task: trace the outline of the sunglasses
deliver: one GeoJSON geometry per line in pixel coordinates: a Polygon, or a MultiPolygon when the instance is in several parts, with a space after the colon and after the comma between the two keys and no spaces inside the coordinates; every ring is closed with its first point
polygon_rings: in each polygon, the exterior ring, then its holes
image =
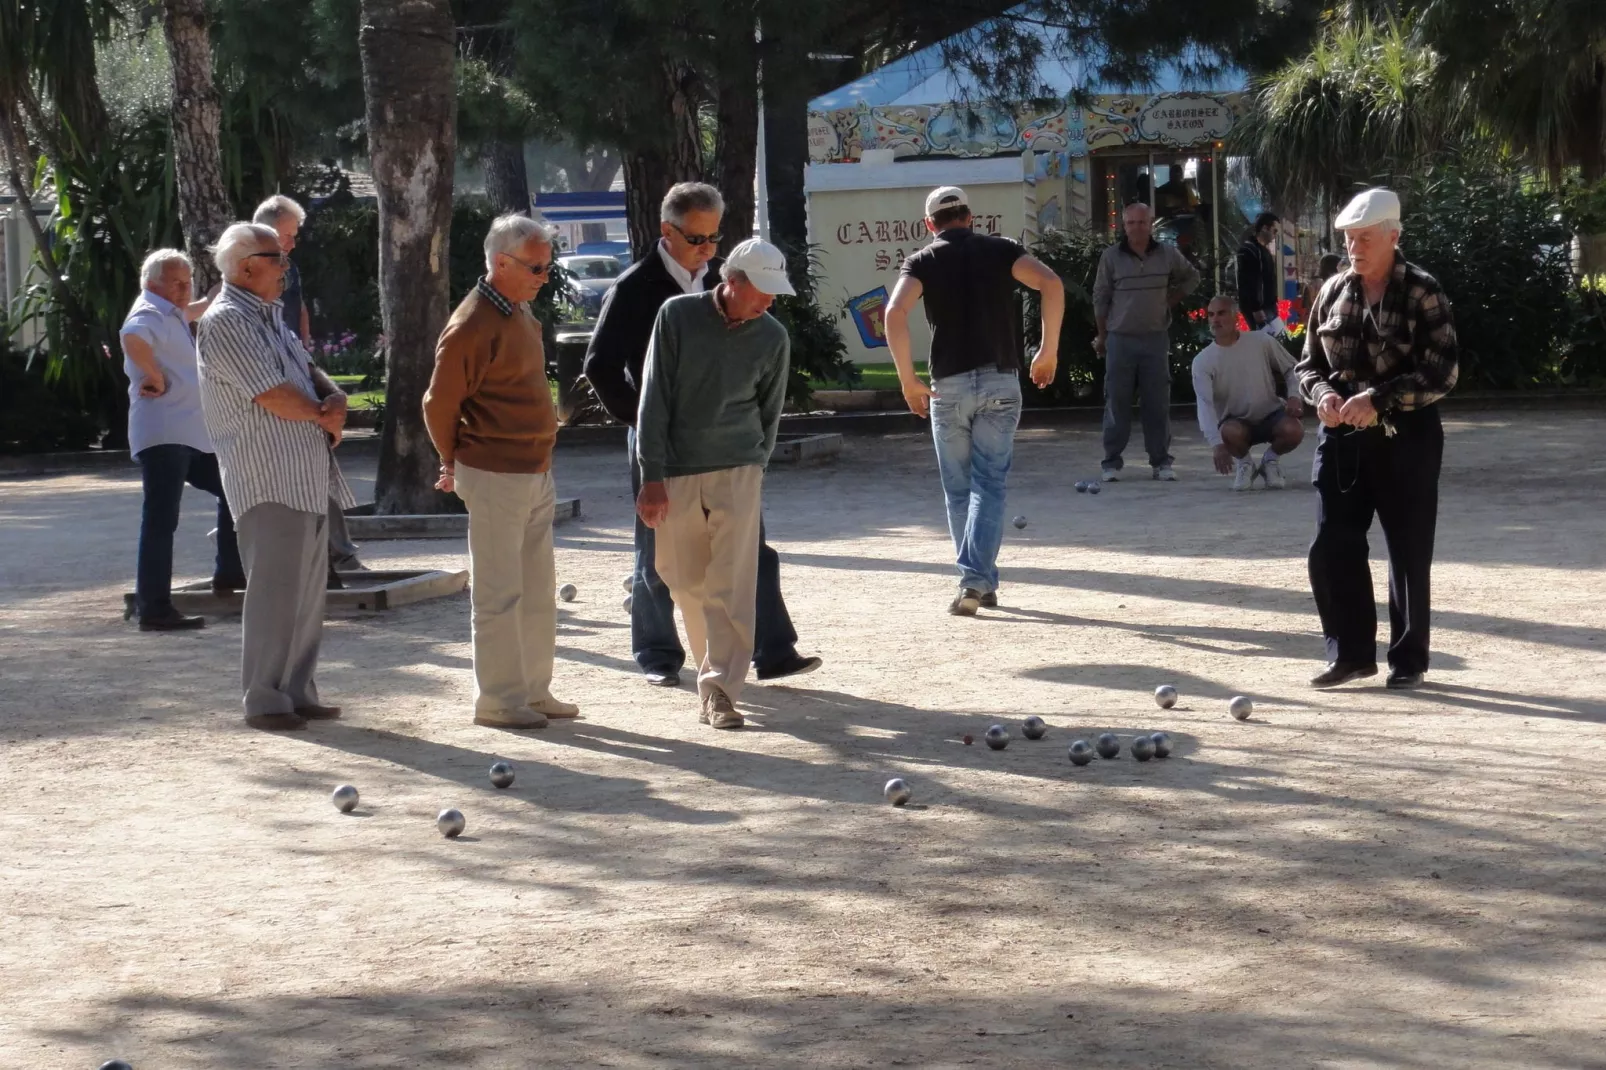
{"type": "Polygon", "coordinates": [[[711,243],[718,244],[724,236],[720,233],[708,235],[697,235],[689,234],[678,225],[671,222],[670,225],[680,234],[687,244],[696,247],[711,243]]]}
{"type": "Polygon", "coordinates": [[[503,255],[526,269],[532,276],[539,277],[545,276],[550,272],[551,266],[550,262],[538,266],[530,264],[510,254],[504,253],[503,255]]]}

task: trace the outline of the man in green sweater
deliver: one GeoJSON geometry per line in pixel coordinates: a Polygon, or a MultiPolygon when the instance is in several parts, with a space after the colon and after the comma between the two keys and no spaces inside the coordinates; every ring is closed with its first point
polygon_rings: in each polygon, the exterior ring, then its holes
{"type": "Polygon", "coordinates": [[[789,338],[784,327],[767,312],[777,294],[793,295],[783,254],[769,243],[752,238],[735,247],[721,269],[722,282],[715,290],[673,298],[658,311],[646,360],[637,423],[637,448],[643,480],[636,507],[642,522],[656,531],[656,568],[682,612],[691,657],[697,661],[702,722],[721,729],[741,728],[743,719],[735,706],[752,660],[763,474],[774,446],[788,380],[789,338]]]}

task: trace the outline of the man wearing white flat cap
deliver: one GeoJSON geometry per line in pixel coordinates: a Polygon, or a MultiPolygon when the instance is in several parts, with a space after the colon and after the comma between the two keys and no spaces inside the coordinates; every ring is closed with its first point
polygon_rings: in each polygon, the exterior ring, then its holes
{"type": "Polygon", "coordinates": [[[1448,299],[1434,277],[1406,261],[1397,248],[1401,231],[1399,198],[1391,191],[1379,188],[1361,192],[1339,214],[1334,227],[1343,231],[1351,266],[1324,284],[1310,316],[1305,350],[1297,369],[1303,393],[1321,420],[1313,477],[1320,499],[1317,534],[1309,553],[1309,574],[1326,642],[1328,667],[1310,682],[1320,689],[1375,675],[1377,618],[1368,560],[1367,533],[1375,514],[1381,525],[1389,554],[1389,689],[1419,687],[1429,661],[1430,580],[1444,434],[1435,404],[1454,387],[1458,374],[1457,341],[1448,299]]]}
{"type": "Polygon", "coordinates": [[[671,298],[658,312],[646,359],[636,431],[642,482],[636,509],[643,523],[655,530],[656,568],[681,610],[691,658],[697,662],[702,722],[720,729],[740,728],[744,722],[736,707],[753,656],[762,480],[775,442],[789,377],[789,335],[768,311],[776,295],[794,295],[781,251],[767,242],[750,238],[734,248],[720,269],[722,282],[714,290],[671,298]]]}

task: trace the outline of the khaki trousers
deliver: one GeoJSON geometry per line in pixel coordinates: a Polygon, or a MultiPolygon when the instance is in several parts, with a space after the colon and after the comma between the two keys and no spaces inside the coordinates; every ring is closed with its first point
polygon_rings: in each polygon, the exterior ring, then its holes
{"type": "Polygon", "coordinates": [[[473,661],[476,685],[475,712],[511,709],[550,698],[556,631],[555,580],[553,537],[555,486],[550,473],[492,473],[457,463],[455,472],[456,492],[468,507],[473,661]]]}
{"type": "Polygon", "coordinates": [[[668,587],[685,623],[690,658],[698,664],[699,695],[706,699],[715,686],[736,702],[750,668],[753,649],[763,468],[753,465],[688,476],[671,477],[665,481],[669,502],[668,517],[655,533],[657,571],[668,587]]]}

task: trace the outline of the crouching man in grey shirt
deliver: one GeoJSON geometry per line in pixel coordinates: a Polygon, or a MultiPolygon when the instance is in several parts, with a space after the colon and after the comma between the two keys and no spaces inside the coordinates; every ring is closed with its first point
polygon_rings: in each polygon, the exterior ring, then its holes
{"type": "Polygon", "coordinates": [[[751,238],[737,246],[721,268],[722,282],[714,291],[671,298],[658,312],[646,359],[637,424],[637,445],[642,481],[636,509],[643,523],[655,531],[656,568],[682,612],[691,658],[697,663],[702,722],[721,729],[741,728],[744,719],[735,709],[753,654],[762,480],[776,437],[787,386],[790,340],[784,327],[766,312],[777,294],[793,295],[782,252],[766,242],[751,238]]]}
{"type": "Polygon", "coordinates": [[[1240,307],[1232,296],[1213,297],[1206,308],[1213,342],[1193,360],[1192,375],[1201,432],[1212,447],[1214,467],[1219,474],[1234,474],[1233,491],[1248,491],[1258,475],[1269,489],[1281,489],[1286,485],[1278,459],[1294,450],[1303,441],[1304,429],[1300,419],[1303,409],[1294,358],[1279,341],[1260,331],[1244,333],[1239,330],[1240,307]],[[1258,466],[1250,455],[1253,445],[1267,444],[1258,466]]]}

